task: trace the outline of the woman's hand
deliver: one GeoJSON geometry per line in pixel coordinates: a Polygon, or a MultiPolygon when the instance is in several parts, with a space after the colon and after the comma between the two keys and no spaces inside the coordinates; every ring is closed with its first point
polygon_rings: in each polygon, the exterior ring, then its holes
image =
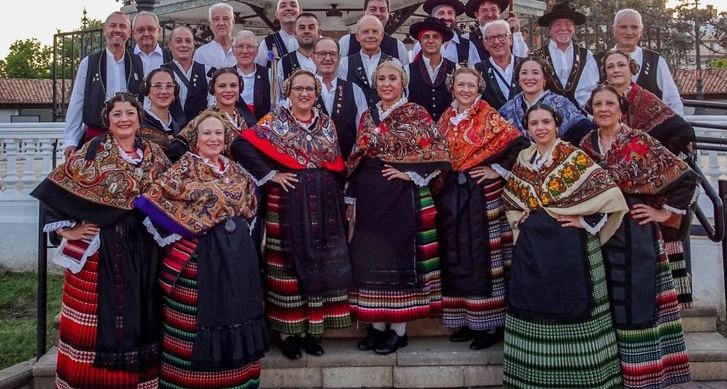
{"type": "Polygon", "coordinates": [[[556,216],[556,220],[560,223],[562,227],[566,227],[583,228],[581,221],[579,216],[561,216],[556,216]]]}
{"type": "Polygon", "coordinates": [[[278,184],[288,193],[288,189],[295,189],[294,183],[297,183],[298,181],[295,174],[279,172],[270,180],[278,184]]]}
{"type": "Polygon", "coordinates": [[[388,180],[390,181],[394,179],[400,179],[406,181],[411,181],[411,177],[410,177],[406,174],[396,169],[389,165],[383,165],[386,167],[382,171],[383,176],[388,180]]]}
{"type": "Polygon", "coordinates": [[[347,205],[347,206],[345,214],[346,220],[350,222],[353,218],[354,214],[354,205],[351,204],[347,205]]]}
{"type": "Polygon", "coordinates": [[[71,241],[84,239],[89,240],[100,233],[100,228],[96,225],[89,223],[84,222],[79,224],[74,227],[66,229],[60,229],[56,231],[59,236],[66,239],[71,241]]]}
{"type": "Polygon", "coordinates": [[[631,216],[636,220],[637,220],[639,225],[643,225],[647,224],[651,222],[662,223],[666,221],[672,214],[672,212],[666,209],[656,209],[652,207],[645,204],[637,204],[633,206],[630,212],[631,216]]]}
{"type": "Polygon", "coordinates": [[[477,180],[478,185],[486,180],[490,180],[495,179],[501,177],[495,170],[488,166],[479,166],[470,170],[470,175],[472,178],[477,180]]]}

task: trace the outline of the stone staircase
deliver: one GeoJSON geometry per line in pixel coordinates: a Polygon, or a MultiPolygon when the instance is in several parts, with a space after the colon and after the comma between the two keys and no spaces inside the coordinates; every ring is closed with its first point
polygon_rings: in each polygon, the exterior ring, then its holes
{"type": "MultiPolygon", "coordinates": [[[[297,360],[289,360],[282,355],[273,343],[263,362],[261,385],[266,388],[343,388],[350,387],[387,388],[426,388],[502,386],[503,343],[482,351],[471,351],[468,343],[452,343],[447,340],[450,330],[441,327],[438,320],[430,319],[409,324],[409,345],[394,354],[383,356],[356,350],[356,341],[365,335],[365,326],[355,326],[345,329],[328,331],[323,341],[325,355],[318,357],[305,355],[297,360]]],[[[681,312],[694,380],[699,381],[727,381],[727,339],[717,332],[717,313],[712,307],[698,307],[681,312]]],[[[54,347],[34,365],[33,372],[35,389],[52,388],[58,348],[54,347]]],[[[54,328],[57,333],[57,319],[54,328]]]]}

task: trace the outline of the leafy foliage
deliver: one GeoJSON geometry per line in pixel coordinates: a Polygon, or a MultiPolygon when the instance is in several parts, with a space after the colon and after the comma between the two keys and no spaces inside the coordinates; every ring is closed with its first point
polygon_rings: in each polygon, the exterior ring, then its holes
{"type": "Polygon", "coordinates": [[[17,40],[10,45],[9,52],[2,65],[2,76],[8,78],[32,78],[36,79],[43,78],[49,78],[51,65],[51,48],[42,44],[35,38],[29,39],[17,40]]]}

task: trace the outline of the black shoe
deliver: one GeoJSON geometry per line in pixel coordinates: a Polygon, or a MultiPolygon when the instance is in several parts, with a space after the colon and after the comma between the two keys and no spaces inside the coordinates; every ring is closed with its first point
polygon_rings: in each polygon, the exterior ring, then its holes
{"type": "Polygon", "coordinates": [[[380,331],[372,327],[367,327],[367,334],[365,338],[358,342],[357,347],[360,350],[364,351],[369,350],[373,350],[376,345],[379,341],[381,339],[385,336],[385,332],[380,331]]]}
{"type": "Polygon", "coordinates": [[[476,331],[476,335],[474,340],[470,345],[470,349],[475,350],[480,350],[488,348],[502,340],[504,336],[504,331],[502,328],[498,328],[494,333],[491,333],[483,331],[476,331]]]}
{"type": "Polygon", "coordinates": [[[306,336],[298,337],[298,341],[300,346],[307,354],[317,356],[323,356],[324,352],[319,340],[315,337],[307,333],[306,336]]]}
{"type": "Polygon", "coordinates": [[[280,345],[281,350],[284,356],[285,356],[289,359],[297,359],[302,357],[302,353],[298,345],[300,341],[297,336],[293,335],[294,336],[288,336],[285,340],[281,340],[280,345]]]}
{"type": "Polygon", "coordinates": [[[384,355],[396,352],[399,348],[407,346],[408,342],[408,337],[406,333],[402,336],[398,336],[395,331],[389,330],[385,335],[375,347],[374,352],[378,354],[384,355]]]}
{"type": "Polygon", "coordinates": [[[475,338],[476,332],[467,327],[461,327],[460,329],[450,336],[449,337],[450,342],[464,342],[469,341],[475,338]]]}

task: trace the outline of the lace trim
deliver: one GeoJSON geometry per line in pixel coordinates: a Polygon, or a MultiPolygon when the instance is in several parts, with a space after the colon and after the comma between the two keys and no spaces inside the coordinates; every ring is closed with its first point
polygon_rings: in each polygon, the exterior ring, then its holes
{"type": "Polygon", "coordinates": [[[69,220],[61,220],[63,221],[59,221],[51,223],[46,224],[43,228],[43,232],[47,233],[54,232],[60,228],[71,227],[75,226],[76,223],[69,220]]]}
{"type": "Polygon", "coordinates": [[[143,153],[141,149],[137,148],[134,154],[138,157],[134,158],[128,155],[118,143],[117,142],[117,146],[119,150],[119,153],[122,159],[127,162],[133,165],[135,165],[143,161],[143,153]]]}
{"type": "Polygon", "coordinates": [[[100,235],[96,235],[89,243],[89,245],[79,260],[77,259],[66,256],[63,252],[68,241],[64,238],[51,259],[51,261],[57,265],[70,271],[75,274],[79,273],[83,268],[88,258],[89,257],[96,253],[100,246],[100,235]]]}
{"type": "Polygon", "coordinates": [[[169,119],[169,124],[167,124],[153,112],[150,110],[145,110],[145,114],[150,116],[155,119],[162,125],[164,132],[168,133],[172,133],[174,132],[172,128],[169,127],[172,123],[172,117],[170,113],[168,113],[169,119]]]}
{"type": "Polygon", "coordinates": [[[257,216],[255,216],[251,222],[248,222],[249,234],[251,237],[253,234],[253,230],[257,222],[257,216]]]}
{"type": "Polygon", "coordinates": [[[251,175],[252,178],[255,183],[258,187],[262,186],[272,179],[278,172],[277,170],[271,170],[268,174],[259,180],[255,179],[255,177],[251,175]]]}
{"type": "Polygon", "coordinates": [[[166,237],[161,236],[156,228],[153,223],[148,216],[143,220],[143,224],[146,228],[148,232],[152,235],[154,240],[158,243],[160,247],[164,247],[177,241],[183,238],[177,234],[172,234],[166,237]]]}
{"type": "Polygon", "coordinates": [[[221,171],[219,165],[220,164],[213,163],[209,161],[209,159],[200,156],[192,153],[192,155],[200,159],[217,173],[220,175],[224,175],[227,171],[229,167],[229,160],[221,154],[219,157],[223,164],[223,167],[221,171]]]}
{"type": "Polygon", "coordinates": [[[493,164],[489,166],[496,172],[504,179],[508,179],[511,173],[506,169],[504,168],[499,164],[493,164]]]}
{"type": "Polygon", "coordinates": [[[383,121],[384,120],[396,109],[400,107],[408,102],[408,98],[402,97],[397,101],[388,109],[384,111],[382,111],[382,102],[378,102],[376,105],[377,110],[378,108],[379,116],[379,120],[383,121]]]}
{"type": "Polygon", "coordinates": [[[355,205],[356,201],[356,198],[347,196],[344,196],[344,203],[348,205],[355,205]]]}
{"type": "Polygon", "coordinates": [[[426,177],[424,178],[417,173],[413,172],[405,172],[405,175],[406,174],[411,178],[415,185],[422,187],[427,186],[431,180],[440,174],[440,173],[439,169],[426,177]]]}
{"type": "Polygon", "coordinates": [[[667,210],[675,214],[682,215],[686,215],[687,211],[685,210],[678,209],[665,204],[662,208],[667,210]]]}
{"type": "Polygon", "coordinates": [[[588,223],[585,220],[581,215],[579,218],[579,222],[580,220],[581,224],[586,231],[592,235],[597,235],[600,230],[602,229],[605,224],[607,220],[607,216],[605,213],[598,223],[594,226],[592,226],[588,223]]]}

